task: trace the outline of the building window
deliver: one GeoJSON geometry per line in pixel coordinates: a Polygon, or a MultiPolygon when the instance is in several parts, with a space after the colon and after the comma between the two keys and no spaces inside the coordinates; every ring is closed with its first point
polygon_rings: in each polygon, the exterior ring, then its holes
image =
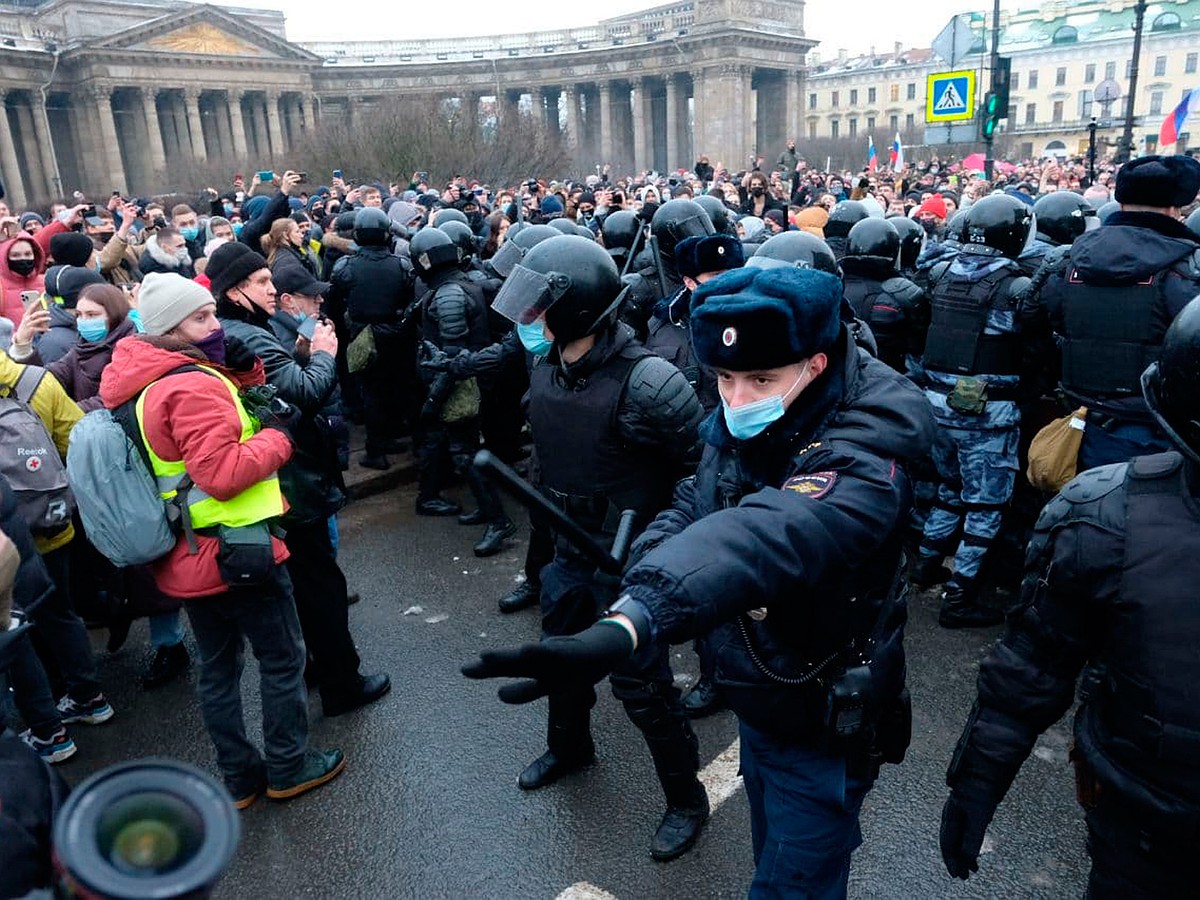
{"type": "Polygon", "coordinates": [[[1016,122],[1017,112],[1016,104],[1010,104],[1007,109],[1005,118],[1012,122],[1016,122]]]}
{"type": "Polygon", "coordinates": [[[1078,34],[1077,29],[1072,26],[1065,25],[1058,28],[1054,33],[1052,37],[1052,43],[1056,44],[1073,43],[1078,41],[1078,34]]]}
{"type": "Polygon", "coordinates": [[[1033,69],[1028,72],[1028,90],[1036,90],[1038,86],[1038,70],[1033,69]]]}
{"type": "Polygon", "coordinates": [[[1116,62],[1110,61],[1105,64],[1105,80],[1113,80],[1116,76],[1116,62]]]}
{"type": "Polygon", "coordinates": [[[872,133],[874,132],[876,125],[876,121],[875,117],[867,117],[866,124],[867,130],[872,133]]]}
{"type": "Polygon", "coordinates": [[[889,98],[891,102],[899,102],[899,92],[900,88],[899,84],[892,84],[889,88],[889,98]]]}
{"type": "Polygon", "coordinates": [[[831,108],[839,108],[839,91],[831,91],[831,108]]]}
{"type": "Polygon", "coordinates": [[[816,93],[809,93],[809,109],[816,109],[818,104],[817,95],[816,93]]]}
{"type": "Polygon", "coordinates": [[[1153,20],[1151,30],[1153,32],[1176,30],[1180,29],[1182,25],[1181,17],[1177,13],[1167,12],[1159,15],[1153,20]]]}
{"type": "Polygon", "coordinates": [[[1055,82],[1056,86],[1062,86],[1066,84],[1067,70],[1065,67],[1059,67],[1056,71],[1056,78],[1055,82]]]}
{"type": "Polygon", "coordinates": [[[906,115],[905,127],[910,130],[915,127],[915,118],[914,114],[910,113],[906,115]]]}
{"type": "Polygon", "coordinates": [[[850,118],[848,121],[848,137],[854,137],[857,135],[857,118],[850,118]]]}
{"type": "Polygon", "coordinates": [[[911,101],[916,99],[916,83],[908,83],[906,91],[906,99],[911,101]]]}
{"type": "Polygon", "coordinates": [[[815,121],[809,123],[809,140],[816,140],[817,136],[817,124],[815,121]]]}
{"type": "Polygon", "coordinates": [[[849,105],[853,107],[858,105],[858,89],[851,89],[849,92],[849,105]]]}
{"type": "Polygon", "coordinates": [[[1198,53],[1188,53],[1185,58],[1185,74],[1194,74],[1197,70],[1198,53]]]}
{"type": "Polygon", "coordinates": [[[1079,116],[1083,119],[1089,119],[1093,114],[1093,92],[1090,90],[1081,90],[1078,95],[1079,103],[1079,116]]]}
{"type": "Polygon", "coordinates": [[[1019,89],[1019,72],[1012,72],[1010,76],[1010,90],[1015,91],[1019,89]]]}
{"type": "Polygon", "coordinates": [[[1084,81],[1089,84],[1094,83],[1096,79],[1096,66],[1094,63],[1090,63],[1085,66],[1085,74],[1084,81]]]}
{"type": "Polygon", "coordinates": [[[1162,91],[1155,91],[1151,93],[1149,114],[1153,116],[1162,115],[1163,97],[1164,95],[1162,91]]]}
{"type": "Polygon", "coordinates": [[[830,122],[830,136],[835,139],[839,137],[839,122],[835,120],[830,122]]]}
{"type": "Polygon", "coordinates": [[[1027,103],[1025,110],[1025,125],[1033,125],[1036,121],[1036,103],[1027,103]]]}
{"type": "Polygon", "coordinates": [[[889,118],[889,131],[894,133],[899,130],[899,115],[891,115],[889,118]]]}
{"type": "Polygon", "coordinates": [[[1165,56],[1158,56],[1155,58],[1154,69],[1154,75],[1158,77],[1166,75],[1167,57],[1165,56]]]}
{"type": "Polygon", "coordinates": [[[875,104],[877,101],[877,89],[873,87],[868,89],[868,104],[875,104]]]}
{"type": "Polygon", "coordinates": [[[1052,122],[1057,123],[1061,123],[1063,120],[1063,101],[1053,101],[1052,122]]]}

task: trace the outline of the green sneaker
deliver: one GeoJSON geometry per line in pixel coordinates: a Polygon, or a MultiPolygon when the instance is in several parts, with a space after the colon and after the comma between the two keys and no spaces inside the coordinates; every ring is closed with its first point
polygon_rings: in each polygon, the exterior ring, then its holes
{"type": "Polygon", "coordinates": [[[269,783],[266,792],[267,797],[276,800],[286,800],[291,799],[330,781],[344,770],[346,763],[342,751],[334,749],[326,752],[307,750],[302,767],[294,776],[283,783],[269,783]]]}

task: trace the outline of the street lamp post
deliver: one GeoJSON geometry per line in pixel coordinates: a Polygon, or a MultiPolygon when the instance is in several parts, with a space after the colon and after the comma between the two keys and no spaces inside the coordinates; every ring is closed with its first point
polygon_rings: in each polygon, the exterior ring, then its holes
{"type": "Polygon", "coordinates": [[[1138,0],[1134,7],[1135,20],[1134,27],[1134,40],[1131,61],[1130,75],[1123,132],[1118,145],[1116,156],[1116,162],[1127,162],[1132,156],[1134,108],[1136,102],[1140,52],[1144,18],[1148,5],[1146,0],[1138,0]]]}

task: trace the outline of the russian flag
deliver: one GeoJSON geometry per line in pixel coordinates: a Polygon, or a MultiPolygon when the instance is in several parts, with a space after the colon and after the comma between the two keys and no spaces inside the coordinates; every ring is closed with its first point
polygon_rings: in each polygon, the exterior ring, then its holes
{"type": "Polygon", "coordinates": [[[877,157],[875,147],[873,141],[873,136],[869,136],[868,161],[867,167],[869,172],[875,172],[877,168],[877,157]]]}
{"type": "Polygon", "coordinates": [[[1200,107],[1200,88],[1195,88],[1186,92],[1180,102],[1164,121],[1160,129],[1159,140],[1159,146],[1176,143],[1188,117],[1200,107]]]}
{"type": "Polygon", "coordinates": [[[904,168],[904,159],[903,148],[899,133],[897,132],[890,150],[890,166],[894,172],[898,172],[904,168]]]}

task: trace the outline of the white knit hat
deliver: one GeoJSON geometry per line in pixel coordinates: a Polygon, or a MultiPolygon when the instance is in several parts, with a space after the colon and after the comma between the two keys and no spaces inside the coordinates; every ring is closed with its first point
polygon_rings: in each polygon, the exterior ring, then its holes
{"type": "Polygon", "coordinates": [[[196,282],[174,273],[151,273],[144,276],[138,296],[138,311],[146,333],[153,335],[164,335],[193,313],[206,305],[215,304],[213,294],[196,282]]]}

